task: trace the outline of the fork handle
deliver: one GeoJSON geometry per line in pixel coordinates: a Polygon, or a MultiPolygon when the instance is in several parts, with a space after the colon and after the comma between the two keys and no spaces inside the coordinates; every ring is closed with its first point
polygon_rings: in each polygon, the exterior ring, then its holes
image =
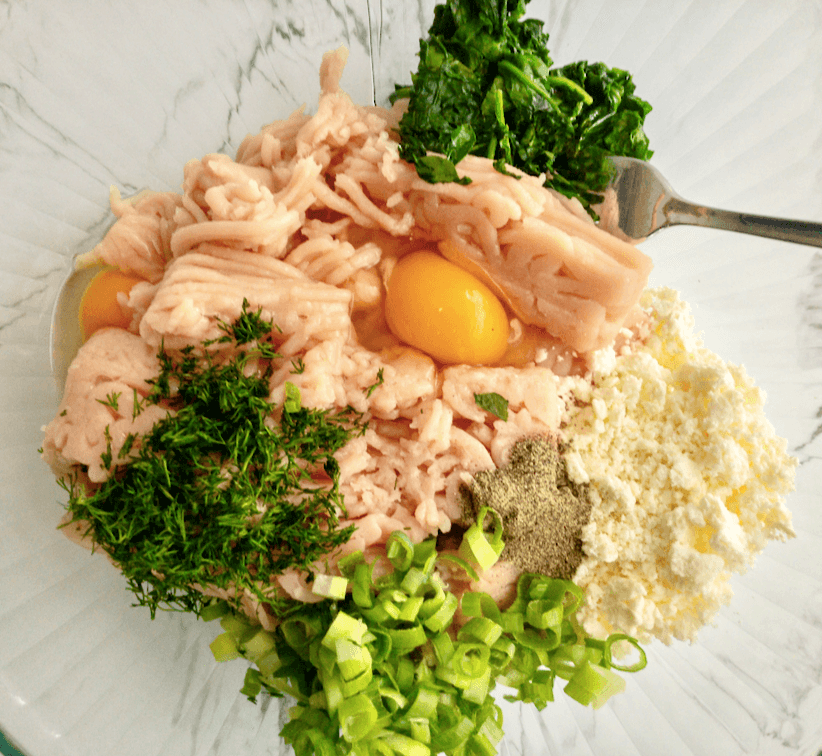
{"type": "Polygon", "coordinates": [[[785,241],[822,247],[822,223],[817,222],[793,220],[747,214],[697,205],[678,198],[671,198],[666,204],[664,211],[667,225],[687,224],[745,233],[785,241]]]}

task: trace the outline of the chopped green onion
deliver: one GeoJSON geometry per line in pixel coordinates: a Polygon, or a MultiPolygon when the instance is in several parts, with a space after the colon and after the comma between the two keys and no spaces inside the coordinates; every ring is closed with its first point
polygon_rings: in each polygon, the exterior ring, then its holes
{"type": "Polygon", "coordinates": [[[432,632],[439,633],[449,626],[458,607],[458,600],[453,594],[447,593],[444,597],[442,604],[439,609],[424,621],[425,627],[432,632]]]}
{"type": "Polygon", "coordinates": [[[318,674],[318,678],[322,684],[326,699],[326,707],[329,713],[334,714],[345,699],[345,695],[343,689],[343,681],[340,675],[332,673],[323,672],[318,674]]]}
{"type": "Polygon", "coordinates": [[[368,697],[360,693],[343,701],[337,710],[343,737],[349,742],[355,742],[364,738],[371,730],[377,719],[378,714],[376,709],[368,697]]]}
{"type": "MultiPolygon", "coordinates": [[[[314,590],[329,595],[316,605],[295,605],[295,610],[270,633],[233,614],[220,619],[225,632],[211,644],[216,658],[243,656],[258,665],[247,674],[242,692],[252,699],[263,689],[274,695],[291,694],[297,701],[291,720],[281,732],[298,756],[391,756],[402,755],[493,756],[502,738],[502,714],[491,695],[497,682],[513,689],[505,698],[542,708],[554,699],[554,681],[566,679],[565,692],[580,703],[597,707],[625,686],[611,659],[612,645],[626,640],[640,652],[639,662],[623,667],[626,672],[642,668],[647,659],[635,639],[617,633],[604,640],[586,637],[573,616],[583,599],[581,591],[571,582],[528,573],[518,578],[516,600],[503,612],[487,593],[468,591],[458,600],[437,572],[438,559],[463,564],[461,558],[437,553],[433,539],[413,546],[404,532],[393,536],[387,562],[367,563],[361,551],[351,555],[339,566],[343,576],[316,575],[314,590]],[[375,565],[389,570],[374,579],[375,565]],[[453,627],[459,610],[461,627],[453,627]]],[[[485,541],[498,549],[501,524],[495,517],[497,533],[485,541]]]]}
{"type": "Polygon", "coordinates": [[[322,640],[322,645],[335,650],[336,642],[341,639],[349,639],[360,644],[368,626],[360,620],[341,611],[336,616],[329,627],[322,640]]]}
{"type": "Polygon", "coordinates": [[[425,601],[422,596],[412,596],[402,603],[398,619],[403,622],[413,622],[417,617],[420,609],[425,601]]]}
{"type": "Polygon", "coordinates": [[[273,634],[260,627],[256,629],[252,636],[244,640],[241,647],[243,655],[252,662],[256,663],[275,648],[276,642],[273,634]]]}
{"type": "Polygon", "coordinates": [[[336,661],[344,680],[349,681],[362,674],[367,670],[371,668],[372,658],[367,648],[359,645],[347,639],[343,638],[336,641],[336,661]]]}
{"type": "Polygon", "coordinates": [[[495,622],[485,617],[473,617],[465,623],[458,633],[459,640],[476,640],[490,647],[499,639],[503,631],[501,626],[495,622]]]}
{"type": "Polygon", "coordinates": [[[363,552],[358,550],[343,557],[338,561],[337,566],[340,572],[343,577],[351,578],[353,577],[357,566],[365,563],[363,552]]]}
{"type": "Polygon", "coordinates": [[[431,719],[435,714],[439,696],[437,690],[433,688],[420,685],[417,690],[416,695],[406,713],[407,716],[413,718],[424,718],[431,719]]]}
{"type": "Polygon", "coordinates": [[[397,688],[407,695],[411,693],[413,688],[415,674],[414,663],[406,656],[402,656],[397,660],[396,675],[397,688]]]}
{"type": "Polygon", "coordinates": [[[236,615],[225,616],[220,620],[220,624],[223,630],[230,635],[238,642],[251,629],[251,625],[247,620],[236,615]]]}
{"type": "Polygon", "coordinates": [[[371,668],[369,666],[360,674],[350,680],[343,680],[343,695],[347,698],[366,689],[372,681],[373,675],[371,668]]]}
{"type": "Polygon", "coordinates": [[[448,663],[453,656],[454,652],[454,645],[450,635],[446,632],[441,632],[432,639],[432,643],[437,660],[440,665],[448,663]]]}
{"type": "Polygon", "coordinates": [[[431,737],[429,720],[425,718],[409,718],[410,730],[410,735],[412,740],[425,744],[430,743],[431,737]]]}
{"type": "Polygon", "coordinates": [[[610,670],[586,662],[579,668],[564,688],[564,692],[575,700],[584,705],[591,705],[598,709],[613,695],[625,689],[625,680],[610,670]]]}
{"type": "Polygon", "coordinates": [[[410,567],[413,561],[415,551],[414,546],[407,534],[401,531],[394,531],[389,537],[386,543],[386,553],[388,558],[395,570],[405,571],[410,567]]]}
{"type": "Polygon", "coordinates": [[[526,610],[526,621],[533,627],[542,629],[551,628],[560,628],[564,615],[564,611],[562,605],[543,600],[533,600],[528,603],[526,610]]]}
{"type": "Polygon", "coordinates": [[[487,570],[497,562],[504,548],[502,519],[497,511],[488,507],[484,507],[478,512],[476,522],[471,525],[465,533],[459,549],[459,556],[466,561],[476,565],[483,571],[487,570]],[[484,521],[487,516],[492,517],[494,530],[490,541],[484,529],[484,521]]]}
{"type": "Polygon", "coordinates": [[[256,696],[262,691],[262,685],[259,670],[250,667],[246,672],[243,685],[240,691],[240,693],[246,696],[251,702],[256,702],[256,696]]]}
{"type": "Polygon", "coordinates": [[[397,620],[400,618],[401,610],[393,601],[389,599],[380,601],[380,607],[387,616],[393,620],[397,620]]]}
{"type": "Polygon", "coordinates": [[[516,651],[516,645],[511,639],[504,637],[500,637],[492,646],[489,658],[489,662],[495,670],[504,670],[512,660],[516,651]]]}
{"type": "Polygon", "coordinates": [[[430,574],[433,562],[436,558],[438,553],[436,547],[436,540],[431,538],[414,545],[413,565],[418,568],[426,574],[430,574]]]}
{"type": "MultiPolygon", "coordinates": [[[[391,703],[387,708],[394,712],[398,711],[405,708],[408,702],[406,697],[401,692],[395,688],[387,686],[381,686],[379,689],[380,698],[391,703]]],[[[411,716],[410,711],[407,715],[411,716]]]]}
{"type": "Polygon", "coordinates": [[[461,599],[461,609],[464,616],[469,617],[486,617],[497,623],[501,623],[501,613],[496,603],[489,594],[482,592],[469,592],[464,593],[461,599]]]}
{"type": "Polygon", "coordinates": [[[222,600],[218,600],[202,608],[200,614],[200,618],[207,622],[217,619],[229,614],[230,608],[227,602],[222,600]]]}
{"type": "Polygon", "coordinates": [[[405,575],[399,587],[410,596],[414,596],[428,581],[428,577],[426,573],[416,567],[412,566],[405,575]]]}
{"type": "Polygon", "coordinates": [[[482,752],[488,756],[496,756],[498,744],[502,741],[504,734],[499,722],[493,716],[488,716],[482,723],[474,737],[475,747],[479,747],[482,752]]]}
{"type": "Polygon", "coordinates": [[[214,657],[217,662],[222,662],[237,658],[241,655],[236,642],[229,632],[225,632],[213,640],[210,645],[210,648],[214,657]]]}
{"type": "Polygon", "coordinates": [[[296,385],[286,380],[284,388],[285,388],[285,397],[283,405],[284,412],[293,413],[298,413],[301,407],[301,397],[299,389],[296,385]]]}
{"type": "Polygon", "coordinates": [[[485,644],[477,643],[462,643],[457,644],[453,657],[447,666],[468,678],[474,679],[483,675],[489,667],[490,650],[485,644]]]}
{"type": "Polygon", "coordinates": [[[269,677],[283,665],[279,655],[275,649],[261,658],[256,663],[258,668],[262,676],[266,678],[269,677]]]}
{"type": "Polygon", "coordinates": [[[419,625],[413,625],[412,627],[403,629],[395,629],[387,631],[392,643],[392,648],[400,653],[409,651],[425,644],[427,639],[423,626],[419,625]]]}
{"type": "Polygon", "coordinates": [[[452,563],[463,569],[463,570],[471,581],[479,581],[479,576],[470,563],[461,557],[450,554],[439,554],[439,560],[451,562],[452,563]]]}
{"type": "Polygon", "coordinates": [[[318,619],[304,616],[288,618],[280,624],[280,628],[285,640],[291,648],[300,653],[305,650],[313,639],[318,636],[321,630],[318,619]]]}
{"type": "Polygon", "coordinates": [[[373,599],[371,591],[372,583],[372,574],[373,568],[364,562],[355,564],[352,588],[352,598],[354,602],[358,607],[369,608],[373,607],[373,599]]]}
{"type": "Polygon", "coordinates": [[[634,638],[625,634],[612,634],[604,642],[603,654],[609,667],[624,672],[637,672],[644,668],[647,664],[647,659],[645,651],[639,645],[638,641],[634,638]],[[626,642],[635,647],[639,654],[639,659],[635,664],[623,666],[615,664],[612,660],[611,653],[612,646],[618,642],[626,642]]]}
{"type": "Polygon", "coordinates": [[[446,729],[441,731],[431,739],[432,750],[436,753],[445,752],[449,753],[454,751],[465,743],[468,739],[474,727],[474,723],[468,716],[460,715],[458,721],[454,724],[446,729]]]}
{"type": "Polygon", "coordinates": [[[314,581],[312,587],[312,593],[323,598],[328,598],[340,600],[345,598],[349,581],[346,577],[333,576],[322,574],[314,575],[314,581]]]}
{"type": "Polygon", "coordinates": [[[402,734],[386,731],[387,734],[383,734],[379,736],[384,743],[392,748],[396,754],[402,754],[402,756],[430,756],[432,750],[424,744],[402,734]]]}
{"type": "Polygon", "coordinates": [[[392,650],[392,644],[390,636],[384,628],[372,627],[371,632],[375,638],[370,643],[373,665],[380,665],[388,658],[392,650]]]}

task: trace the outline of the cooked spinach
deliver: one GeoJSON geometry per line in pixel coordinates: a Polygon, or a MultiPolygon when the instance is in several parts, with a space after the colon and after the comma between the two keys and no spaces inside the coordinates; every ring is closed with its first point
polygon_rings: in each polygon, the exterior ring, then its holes
{"type": "Polygon", "coordinates": [[[456,164],[469,153],[490,158],[503,174],[508,164],[532,175],[547,174],[546,185],[570,197],[577,197],[588,210],[610,179],[606,155],[624,155],[647,160],[652,155],[642,126],[651,106],[634,94],[635,86],[628,72],[599,63],[577,62],[555,69],[547,48],[548,36],[541,21],[522,18],[528,0],[449,0],[435,8],[434,19],[427,38],[420,41],[419,66],[409,86],[396,86],[391,101],[408,96],[408,108],[399,125],[401,157],[415,164],[419,175],[431,183],[457,180],[456,164]]]}

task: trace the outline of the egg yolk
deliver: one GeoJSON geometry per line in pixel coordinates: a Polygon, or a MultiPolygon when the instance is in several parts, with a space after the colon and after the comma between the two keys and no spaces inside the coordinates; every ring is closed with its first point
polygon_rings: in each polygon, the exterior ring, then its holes
{"type": "Polygon", "coordinates": [[[131,321],[131,314],[122,308],[116,297],[121,292],[128,294],[135,284],[144,280],[132,274],[125,273],[116,269],[104,269],[91,280],[82,297],[79,310],[80,323],[84,339],[88,339],[97,330],[104,327],[112,327],[127,328],[131,321]]]}
{"type": "Polygon", "coordinates": [[[500,360],[506,351],[509,327],[507,315],[501,303],[491,290],[475,276],[433,252],[417,251],[405,255],[398,261],[389,278],[385,302],[385,313],[388,326],[398,338],[443,363],[456,364],[491,364],[500,360]]]}

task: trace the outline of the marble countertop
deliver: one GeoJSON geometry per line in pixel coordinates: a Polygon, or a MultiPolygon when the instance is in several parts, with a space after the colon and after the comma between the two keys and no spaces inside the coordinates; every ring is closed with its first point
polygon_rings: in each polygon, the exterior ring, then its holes
{"type": "MultiPolygon", "coordinates": [[[[59,397],[48,353],[52,308],[75,255],[95,245],[111,222],[108,190],[178,189],[185,160],[216,151],[232,153],[245,135],[301,106],[314,107],[319,93],[318,68],[322,52],[345,44],[351,54],[341,83],[355,101],[384,104],[395,83],[408,81],[435,3],[425,0],[191,0],[128,2],[124,0],[0,0],[0,502],[0,727],[31,756],[285,754],[277,735],[288,710],[272,700],[253,707],[240,694],[243,666],[214,665],[208,646],[214,630],[181,615],[150,619],[132,608],[116,573],[57,534],[61,495],[36,452],[59,397]]],[[[691,302],[706,345],[732,362],[742,362],[768,394],[768,416],[800,462],[796,493],[789,499],[798,536],[793,542],[769,546],[752,571],[734,581],[735,599],[693,645],[651,646],[649,670],[630,680],[627,693],[596,714],[559,700],[542,713],[506,704],[505,754],[743,754],[816,756],[822,749],[822,437],[822,254],[815,249],[693,227],[660,232],[642,247],[656,261],[651,283],[675,286],[691,302]]],[[[647,124],[656,164],[684,196],[713,206],[822,221],[822,9],[816,0],[649,1],[532,0],[527,13],[545,21],[556,63],[598,58],[633,72],[639,93],[655,105],[647,124]]]]}

